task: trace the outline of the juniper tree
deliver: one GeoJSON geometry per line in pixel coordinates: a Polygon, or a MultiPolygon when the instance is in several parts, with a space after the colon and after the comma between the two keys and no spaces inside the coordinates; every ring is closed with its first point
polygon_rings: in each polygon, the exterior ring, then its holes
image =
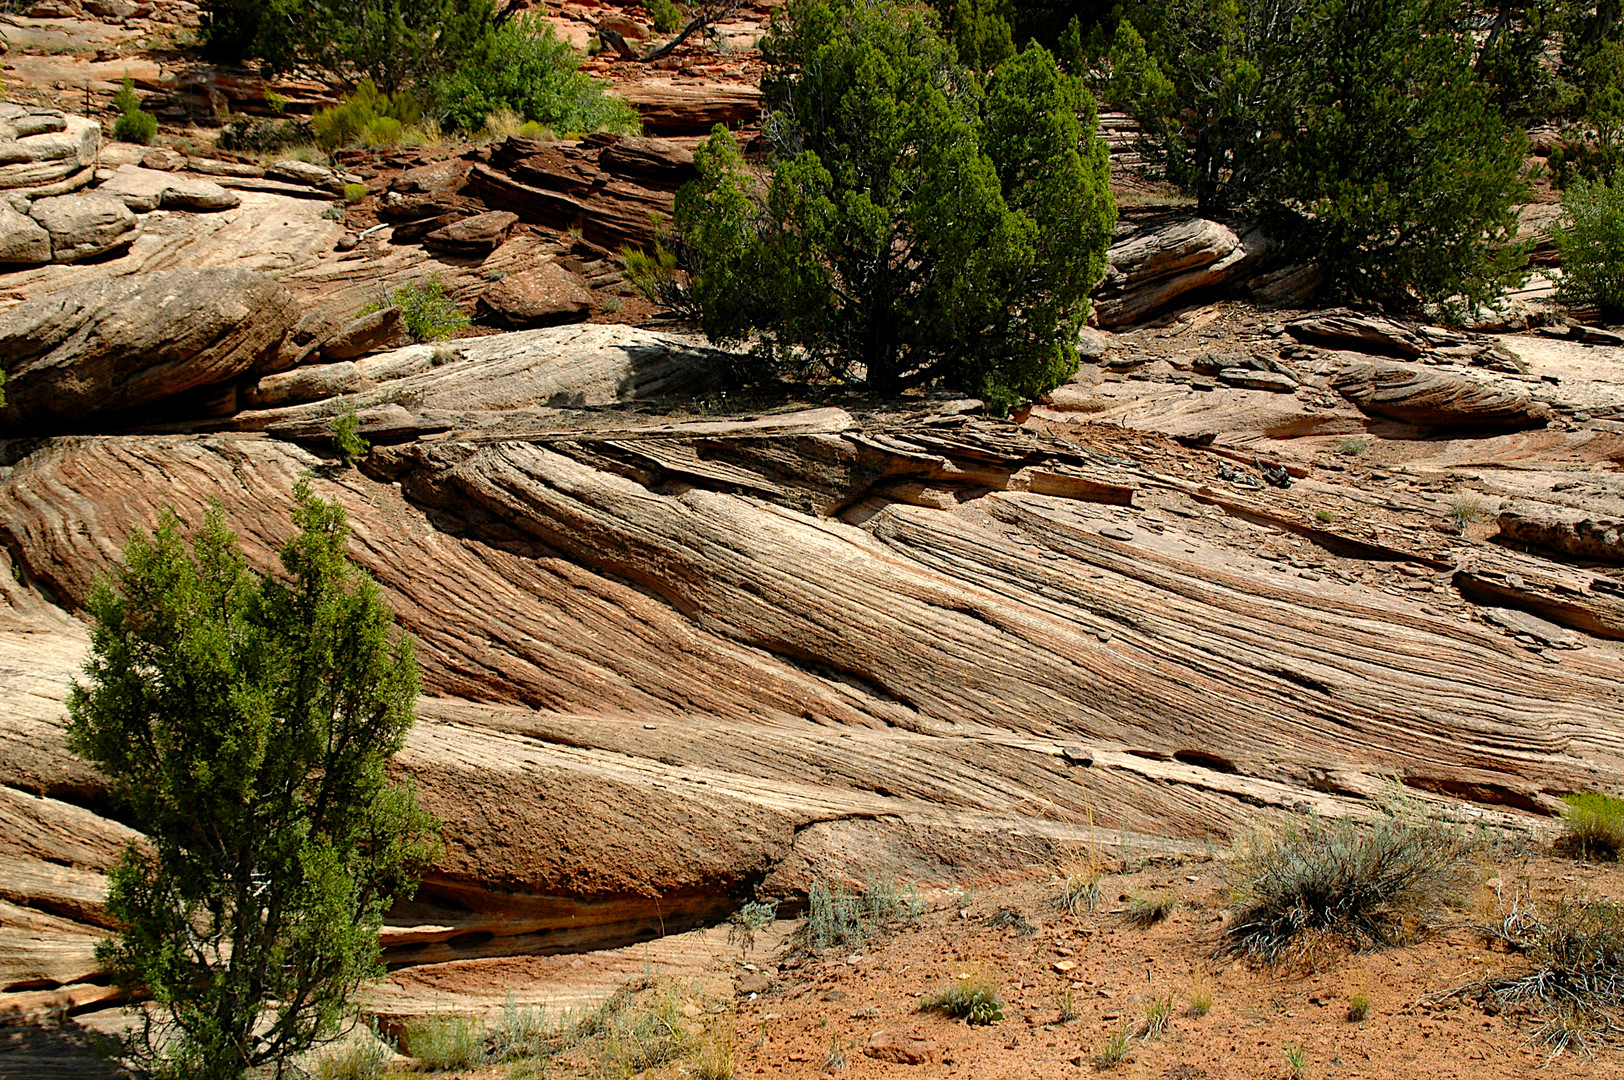
{"type": "Polygon", "coordinates": [[[1038,46],[1004,60],[984,83],[939,35],[930,12],[874,0],[793,0],[763,43],[765,127],[772,149],[766,172],[749,167],[730,135],[720,128],[695,155],[701,177],[678,193],[674,219],[700,263],[694,289],[706,334],[725,343],[754,339],[768,363],[861,380],[884,394],[941,379],[1002,407],[1046,391],[1076,371],[1076,334],[1086,316],[1088,289],[1100,278],[1115,216],[1105,147],[1096,136],[1093,99],[1038,46]]]}
{"type": "Polygon", "coordinates": [[[165,511],[154,534],[131,536],[121,565],[96,585],[87,605],[94,622],[91,656],[68,701],[70,747],[101,770],[142,840],[128,847],[109,875],[108,910],[121,929],[96,950],[118,986],[149,995],[153,1006],[124,1044],[126,1059],[141,1076],[233,1080],[262,1067],[281,1077],[291,1056],[340,1032],[360,982],[380,973],[378,928],[393,899],[412,895],[418,870],[433,853],[435,822],[418,808],[411,786],[389,781],[385,770],[413,722],[418,677],[409,639],[391,631],[391,612],[376,585],[346,557],[347,523],[341,506],[318,499],[304,480],[295,488],[297,534],[281,548],[282,577],[262,577],[249,569],[217,503],[187,546],[174,513],[165,511]]]}

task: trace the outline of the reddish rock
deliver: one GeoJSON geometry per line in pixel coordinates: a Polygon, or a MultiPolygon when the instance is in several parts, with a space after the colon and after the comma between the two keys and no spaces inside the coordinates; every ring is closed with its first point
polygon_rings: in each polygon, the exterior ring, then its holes
{"type": "Polygon", "coordinates": [[[897,1032],[878,1030],[872,1033],[864,1050],[865,1055],[878,1060],[902,1064],[918,1065],[933,1061],[937,1054],[937,1042],[915,1032],[897,1032]]]}
{"type": "Polygon", "coordinates": [[[504,241],[512,227],[519,219],[518,215],[508,211],[490,211],[458,220],[428,233],[422,238],[425,246],[456,254],[475,255],[489,254],[504,241]]]}
{"type": "Polygon", "coordinates": [[[582,321],[591,313],[592,295],[582,279],[555,263],[545,264],[501,279],[490,286],[480,298],[480,305],[496,321],[515,328],[553,325],[582,321]]]}

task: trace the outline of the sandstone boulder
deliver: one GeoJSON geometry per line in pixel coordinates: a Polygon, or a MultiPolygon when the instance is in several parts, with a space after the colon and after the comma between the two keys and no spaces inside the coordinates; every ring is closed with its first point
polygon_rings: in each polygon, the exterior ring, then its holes
{"type": "Polygon", "coordinates": [[[72,263],[100,255],[131,243],[139,231],[139,223],[134,213],[118,197],[92,192],[39,199],[32,204],[29,215],[50,234],[53,262],[72,263]]]}
{"type": "Polygon", "coordinates": [[[319,165],[294,159],[286,159],[274,163],[263,171],[265,178],[319,189],[341,194],[345,180],[332,169],[319,165]]]}
{"type": "Polygon", "coordinates": [[[260,405],[268,407],[306,402],[344,394],[363,388],[367,383],[354,362],[346,361],[337,363],[306,366],[266,376],[258,381],[255,395],[260,405]]]}
{"type": "Polygon", "coordinates": [[[0,203],[0,263],[36,265],[51,262],[51,239],[49,233],[38,223],[4,203],[0,203]]]}
{"type": "Polygon", "coordinates": [[[363,355],[403,343],[407,338],[403,311],[397,306],[362,315],[345,324],[320,344],[320,351],[323,359],[331,361],[350,360],[363,355]]]}
{"type": "Polygon", "coordinates": [[[1268,250],[1267,239],[1256,228],[1239,234],[1222,223],[1196,218],[1161,224],[1130,235],[1109,248],[1107,274],[1094,298],[1098,324],[1104,328],[1128,324],[1164,308],[1187,294],[1229,284],[1256,265],[1268,250]]]}
{"type": "Polygon", "coordinates": [[[1624,565],[1624,520],[1578,509],[1560,507],[1549,504],[1516,504],[1502,510],[1498,516],[1499,535],[1515,544],[1570,559],[1624,565]]]}
{"type": "Polygon", "coordinates": [[[289,289],[267,275],[249,270],[206,268],[177,270],[88,282],[23,303],[0,315],[0,362],[6,371],[8,405],[0,414],[12,428],[35,431],[82,428],[87,422],[235,378],[273,355],[298,315],[289,289]]]}
{"type": "Polygon", "coordinates": [[[141,157],[141,166],[147,169],[174,172],[185,168],[187,160],[185,155],[175,150],[165,147],[151,147],[141,157]]]}
{"type": "Polygon", "coordinates": [[[1298,319],[1287,324],[1286,330],[1300,341],[1337,348],[1409,358],[1421,356],[1428,351],[1428,342],[1417,332],[1387,319],[1356,314],[1346,310],[1328,310],[1298,319]]]}
{"type": "Polygon", "coordinates": [[[1333,375],[1330,386],[1365,413],[1424,427],[1453,430],[1505,431],[1544,426],[1552,416],[1549,406],[1531,399],[1526,392],[1486,380],[1481,381],[1467,376],[1409,364],[1352,362],[1333,375]]]}
{"type": "Polygon", "coordinates": [[[582,279],[555,263],[545,263],[538,267],[505,277],[491,285],[480,297],[479,304],[495,321],[514,328],[554,325],[582,321],[591,314],[592,294],[582,279]]]}
{"type": "Polygon", "coordinates": [[[122,165],[116,171],[113,177],[98,187],[96,193],[119,199],[133,212],[143,213],[162,208],[200,211],[214,211],[234,208],[242,202],[239,195],[211,181],[132,165],[122,165]]]}
{"type": "Polygon", "coordinates": [[[4,102],[10,107],[0,110],[0,123],[19,133],[13,138],[5,138],[5,130],[0,128],[0,189],[33,188],[65,180],[93,163],[101,144],[100,127],[94,121],[53,111],[32,109],[4,102]]]}
{"type": "Polygon", "coordinates": [[[901,1032],[885,1030],[875,1030],[870,1036],[864,1049],[864,1055],[877,1060],[900,1064],[918,1065],[933,1061],[936,1057],[938,1049],[937,1042],[917,1032],[901,1032]]]}
{"type": "Polygon", "coordinates": [[[428,233],[422,238],[425,246],[453,254],[475,256],[488,254],[501,244],[519,218],[517,214],[507,211],[489,211],[456,221],[428,233]]]}

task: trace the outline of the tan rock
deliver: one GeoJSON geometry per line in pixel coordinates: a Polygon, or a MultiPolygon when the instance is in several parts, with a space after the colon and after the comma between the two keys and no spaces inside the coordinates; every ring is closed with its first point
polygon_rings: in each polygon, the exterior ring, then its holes
{"type": "Polygon", "coordinates": [[[160,207],[198,211],[216,211],[234,208],[241,203],[241,196],[210,181],[132,165],[123,165],[116,170],[113,177],[96,188],[96,193],[120,199],[130,210],[139,213],[149,212],[160,207]]]}
{"type": "Polygon", "coordinates": [[[1333,376],[1330,386],[1366,413],[1424,427],[1454,430],[1502,431],[1544,426],[1552,416],[1549,406],[1531,399],[1526,391],[1492,381],[1413,364],[1351,362],[1333,376]]]}
{"type": "Polygon", "coordinates": [[[51,262],[51,236],[45,229],[32,219],[18,212],[8,204],[0,203],[0,263],[17,263],[34,265],[51,262]]]}
{"type": "Polygon", "coordinates": [[[138,220],[121,199],[114,196],[90,192],[38,199],[31,205],[30,216],[50,234],[53,262],[72,263],[103,254],[133,242],[140,229],[138,220]]]}

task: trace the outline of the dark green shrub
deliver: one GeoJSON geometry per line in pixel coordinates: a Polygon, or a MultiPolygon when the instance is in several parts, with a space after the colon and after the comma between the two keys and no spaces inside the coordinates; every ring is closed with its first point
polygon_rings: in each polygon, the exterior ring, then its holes
{"type": "Polygon", "coordinates": [[[435,96],[444,115],[446,126],[467,132],[478,131],[489,115],[508,108],[523,118],[561,131],[635,133],[641,128],[638,114],[630,105],[606,92],[605,86],[579,70],[580,55],[539,18],[521,15],[506,22],[436,83],[435,96]]]}
{"type": "Polygon", "coordinates": [[[671,0],[646,0],[645,5],[656,31],[663,34],[673,33],[681,26],[684,13],[682,7],[671,0]]]}
{"type": "Polygon", "coordinates": [[[1624,318],[1624,181],[1612,186],[1603,182],[1577,181],[1564,192],[1563,203],[1566,222],[1550,233],[1562,256],[1562,279],[1559,285],[1559,296],[1565,304],[1595,305],[1610,319],[1624,318]]]}
{"type": "Polygon", "coordinates": [[[1624,851],[1624,800],[1595,792],[1564,795],[1564,832],[1560,842],[1561,847],[1577,857],[1601,861],[1615,861],[1624,851]]]}
{"type": "Polygon", "coordinates": [[[140,100],[135,93],[133,79],[127,76],[123,81],[121,88],[114,96],[113,103],[120,111],[120,115],[114,122],[114,137],[119,141],[145,145],[150,144],[157,132],[158,122],[154,115],[142,111],[140,100]]]}
{"type": "Polygon", "coordinates": [[[352,467],[364,458],[370,450],[370,444],[360,436],[358,431],[359,421],[355,408],[351,406],[333,418],[331,422],[334,446],[344,464],[352,467]]]}
{"type": "Polygon", "coordinates": [[[1359,949],[1403,944],[1416,921],[1458,889],[1469,844],[1459,830],[1422,819],[1416,811],[1392,807],[1368,827],[1349,821],[1295,823],[1277,831],[1262,833],[1239,846],[1226,871],[1236,912],[1225,932],[1225,951],[1267,962],[1278,962],[1311,945],[1314,935],[1329,935],[1359,949]]]}
{"type": "Polygon", "coordinates": [[[1106,64],[1108,95],[1134,110],[1148,134],[1146,152],[1205,209],[1261,216],[1295,259],[1320,264],[1330,294],[1405,308],[1430,303],[1486,302],[1517,277],[1524,250],[1513,242],[1526,141],[1504,123],[1474,69],[1475,42],[1454,5],[1430,0],[1183,0],[1175,4],[1139,6],[1120,24],[1106,64]]]}
{"type": "Polygon", "coordinates": [[[1087,313],[1087,291],[1099,280],[1115,216],[1105,146],[1094,137],[1094,104],[1077,80],[1062,74],[1048,52],[1033,47],[997,67],[985,84],[957,62],[927,11],[865,0],[793,0],[763,43],[765,128],[773,147],[770,177],[748,167],[731,136],[720,128],[695,155],[701,178],[677,194],[675,223],[700,260],[694,290],[708,337],[728,344],[755,340],[762,375],[786,372],[862,381],[883,394],[937,381],[981,395],[995,409],[1044,393],[1076,372],[1076,335],[1087,313]]]}

